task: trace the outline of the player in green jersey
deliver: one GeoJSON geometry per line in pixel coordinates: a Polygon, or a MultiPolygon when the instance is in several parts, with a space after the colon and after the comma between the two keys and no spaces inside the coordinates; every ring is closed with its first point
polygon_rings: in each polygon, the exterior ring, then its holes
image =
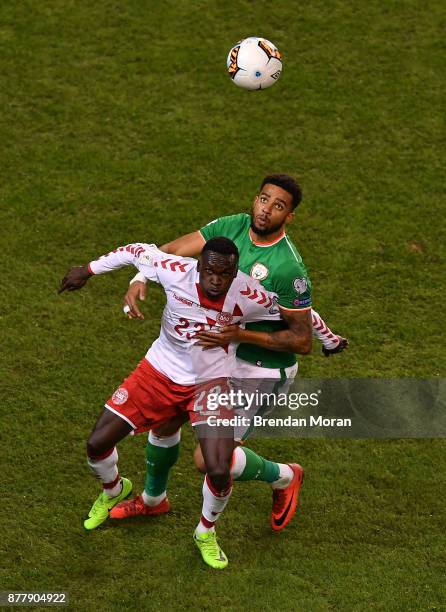
{"type": "MultiPolygon", "coordinates": [[[[234,241],[240,252],[239,268],[257,279],[268,289],[277,293],[279,306],[287,313],[288,326],[283,322],[249,325],[244,331],[236,326],[227,326],[216,333],[204,333],[197,336],[203,348],[234,342],[240,342],[237,353],[237,377],[262,387],[262,392],[277,386],[277,381],[284,385],[279,391],[284,393],[297,372],[295,338],[295,330],[313,325],[313,332],[323,341],[326,354],[340,351],[347,345],[346,340],[332,333],[316,313],[311,310],[311,284],[299,253],[286,234],[284,227],[294,219],[294,210],[301,200],[301,191],[294,179],[285,175],[270,175],[263,179],[259,194],[255,198],[251,215],[239,214],[217,219],[198,231],[191,233],[161,247],[163,251],[184,256],[192,256],[199,253],[207,239],[217,236],[224,236],[234,241]]],[[[150,433],[147,451],[147,477],[143,495],[115,507],[111,514],[115,519],[140,514],[155,514],[157,505],[165,498],[165,491],[169,470],[177,459],[179,450],[179,433],[177,424],[172,427],[174,434],[167,430],[150,433]]],[[[271,482],[272,476],[266,473],[278,464],[267,462],[245,447],[239,447],[234,467],[234,479],[241,480],[254,478],[271,482]]],[[[283,489],[273,489],[273,511],[270,519],[274,530],[284,526],[283,513],[290,490],[285,486],[292,475],[280,466],[283,489]]],[[[138,298],[144,299],[145,290],[144,279],[137,275],[125,297],[126,309],[130,318],[144,318],[136,303],[138,298]]],[[[246,437],[246,431],[238,431],[238,438],[246,437]]],[[[197,466],[201,465],[201,458],[196,456],[197,466]]]]}

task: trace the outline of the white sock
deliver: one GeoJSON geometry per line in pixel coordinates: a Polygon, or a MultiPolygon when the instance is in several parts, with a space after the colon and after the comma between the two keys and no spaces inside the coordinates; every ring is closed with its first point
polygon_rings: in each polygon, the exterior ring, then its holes
{"type": "Polygon", "coordinates": [[[148,441],[155,446],[165,448],[169,448],[175,446],[180,443],[181,439],[181,429],[170,436],[158,436],[150,429],[148,436],[148,441]]]}
{"type": "Polygon", "coordinates": [[[245,468],[246,464],[246,455],[240,446],[237,446],[233,452],[231,469],[230,472],[233,479],[239,478],[243,472],[245,468]]]}
{"type": "Polygon", "coordinates": [[[101,482],[105,493],[110,497],[114,497],[120,494],[122,488],[122,484],[120,479],[117,465],[118,457],[118,453],[115,446],[109,453],[102,456],[100,458],[87,456],[87,461],[90,468],[94,474],[101,482]]]}
{"type": "Polygon", "coordinates": [[[272,488],[275,489],[286,488],[291,482],[294,476],[294,472],[289,465],[285,464],[278,463],[280,469],[279,478],[271,484],[272,488]]]}
{"type": "Polygon", "coordinates": [[[122,483],[121,479],[118,474],[118,480],[116,484],[114,486],[106,488],[104,487],[103,489],[107,496],[111,498],[118,496],[121,493],[122,489],[122,483]]]}
{"type": "Polygon", "coordinates": [[[203,495],[202,518],[198,524],[196,530],[197,534],[209,532],[214,530],[214,524],[217,520],[225,508],[228,502],[232,492],[232,482],[225,491],[219,492],[213,488],[207,475],[205,475],[203,486],[203,495]]]}
{"type": "Polygon", "coordinates": [[[165,499],[167,495],[166,491],[157,496],[151,496],[144,490],[142,493],[142,497],[145,505],[153,507],[159,505],[159,503],[165,499]]]}
{"type": "Polygon", "coordinates": [[[211,527],[209,527],[205,526],[202,521],[201,519],[197,526],[195,532],[198,535],[204,534],[206,533],[215,532],[215,528],[213,524],[211,527]]]}

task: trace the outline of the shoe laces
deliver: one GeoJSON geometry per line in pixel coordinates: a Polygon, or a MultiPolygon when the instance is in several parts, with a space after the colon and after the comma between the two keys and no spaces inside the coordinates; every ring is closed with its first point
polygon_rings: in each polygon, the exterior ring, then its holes
{"type": "Polygon", "coordinates": [[[133,515],[139,508],[143,502],[141,496],[138,496],[130,500],[126,503],[125,502],[124,510],[125,508],[125,513],[129,515],[133,515]]]}
{"type": "Polygon", "coordinates": [[[211,532],[206,538],[200,538],[202,545],[206,552],[211,553],[215,555],[215,557],[220,557],[220,552],[215,533],[211,532]]]}

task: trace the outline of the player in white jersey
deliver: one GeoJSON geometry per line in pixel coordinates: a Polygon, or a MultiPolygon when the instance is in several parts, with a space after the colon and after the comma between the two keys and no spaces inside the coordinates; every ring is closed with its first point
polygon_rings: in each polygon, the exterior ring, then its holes
{"type": "MultiPolygon", "coordinates": [[[[280,320],[279,308],[275,305],[276,294],[267,292],[253,279],[239,270],[227,291],[222,296],[219,290],[209,287],[206,294],[199,282],[199,273],[196,259],[167,255],[153,245],[139,243],[122,247],[89,264],[90,269],[95,275],[111,271],[133,263],[137,268],[147,274],[146,278],[162,285],[168,298],[162,317],[160,335],[147,352],[146,359],[160,372],[175,382],[184,385],[193,385],[205,380],[233,375],[235,346],[230,344],[218,350],[204,351],[196,343],[195,337],[198,332],[219,328],[229,324],[238,324],[243,321],[270,320],[280,320]],[[258,290],[255,300],[248,297],[258,290]]],[[[231,242],[225,239],[224,244],[231,242]]]]}
{"type": "MultiPolygon", "coordinates": [[[[203,486],[203,511],[195,535],[195,541],[206,563],[216,568],[226,567],[227,559],[216,540],[214,524],[226,505],[232,490],[231,465],[237,464],[233,436],[218,428],[209,428],[205,397],[207,392],[215,392],[217,386],[224,387],[232,371],[235,347],[231,344],[204,351],[195,344],[195,333],[216,328],[229,324],[280,318],[274,294],[265,291],[259,283],[244,273],[237,272],[238,248],[227,238],[215,238],[206,243],[199,261],[164,254],[152,245],[138,244],[121,248],[89,264],[90,274],[100,274],[132,263],[149,279],[162,284],[167,296],[167,303],[163,315],[160,335],[136,369],[122,384],[107,402],[88,440],[87,449],[89,465],[103,485],[103,491],[92,507],[84,525],[88,529],[96,528],[106,519],[110,510],[131,492],[131,483],[118,474],[116,444],[130,433],[156,428],[183,412],[187,412],[196,427],[207,471],[203,486]]],[[[295,508],[304,470],[298,465],[279,465],[273,486],[291,488],[290,500],[295,508]]],[[[311,322],[296,335],[296,350],[306,353],[311,345],[311,322]]],[[[76,289],[83,285],[73,268],[62,282],[60,291],[76,289]]]]}
{"type": "MultiPolygon", "coordinates": [[[[296,208],[301,200],[301,189],[293,178],[285,175],[269,175],[263,179],[258,195],[254,199],[251,215],[237,214],[215,220],[199,230],[175,240],[160,248],[166,252],[184,256],[195,256],[200,252],[206,240],[215,235],[224,236],[236,242],[240,253],[239,268],[260,280],[264,288],[277,292],[280,303],[296,321],[311,304],[310,284],[308,280],[299,255],[286,234],[286,225],[293,220],[296,208]]],[[[225,326],[218,335],[207,331],[201,334],[203,346],[217,344],[221,342],[242,342],[237,351],[237,375],[242,389],[256,389],[267,395],[272,392],[286,393],[297,372],[297,365],[293,350],[293,333],[281,322],[270,322],[265,325],[257,323],[242,331],[243,339],[237,326],[225,326]]],[[[169,473],[179,454],[179,437],[160,439],[161,432],[150,432],[146,452],[147,463],[145,485],[145,499],[159,495],[165,491],[169,473]]],[[[348,344],[347,340],[332,332],[318,314],[312,309],[313,333],[323,344],[323,351],[326,356],[342,351],[348,344]]],[[[132,282],[125,299],[129,318],[144,318],[135,301],[145,294],[144,284],[140,281],[145,278],[139,274],[132,282]]],[[[141,502],[141,495],[133,500],[129,500],[113,510],[111,516],[115,518],[126,518],[140,514],[149,515],[153,513],[153,508],[141,502]]],[[[271,526],[275,530],[281,522],[282,499],[274,493],[271,526]]],[[[198,446],[195,453],[196,466],[202,470],[204,466],[198,446]]],[[[236,433],[239,438],[246,439],[249,427],[241,426],[236,433]]],[[[254,459],[252,452],[243,446],[248,464],[254,459]]],[[[263,413],[264,407],[259,405],[259,411],[263,413]]]]}

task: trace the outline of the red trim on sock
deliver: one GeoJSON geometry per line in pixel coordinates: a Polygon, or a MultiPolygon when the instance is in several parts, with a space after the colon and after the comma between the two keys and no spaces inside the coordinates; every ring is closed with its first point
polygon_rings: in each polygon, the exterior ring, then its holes
{"type": "Polygon", "coordinates": [[[230,483],[226,489],[220,493],[221,498],[222,497],[225,497],[230,494],[232,490],[233,484],[232,478],[231,477],[230,483]]]}
{"type": "Polygon", "coordinates": [[[120,480],[120,475],[118,474],[117,476],[112,482],[108,483],[103,483],[103,485],[102,485],[104,489],[111,489],[117,485],[120,480]]]}
{"type": "Polygon", "coordinates": [[[215,488],[212,484],[208,475],[207,473],[205,477],[206,483],[211,492],[215,497],[220,497],[218,498],[224,497],[229,494],[230,490],[231,492],[233,482],[231,477],[228,485],[225,490],[220,491],[216,489],[215,488]]]}
{"type": "Polygon", "coordinates": [[[114,452],[115,448],[114,446],[113,448],[105,452],[104,454],[100,455],[92,455],[87,453],[88,457],[92,460],[95,461],[99,461],[104,459],[111,455],[114,452]]]}
{"type": "Polygon", "coordinates": [[[231,473],[234,466],[235,462],[235,452],[237,447],[235,447],[232,454],[230,467],[230,471],[231,473]]]}
{"type": "Polygon", "coordinates": [[[209,529],[213,527],[215,523],[215,521],[210,521],[204,517],[202,514],[200,521],[207,529],[209,529]]]}

